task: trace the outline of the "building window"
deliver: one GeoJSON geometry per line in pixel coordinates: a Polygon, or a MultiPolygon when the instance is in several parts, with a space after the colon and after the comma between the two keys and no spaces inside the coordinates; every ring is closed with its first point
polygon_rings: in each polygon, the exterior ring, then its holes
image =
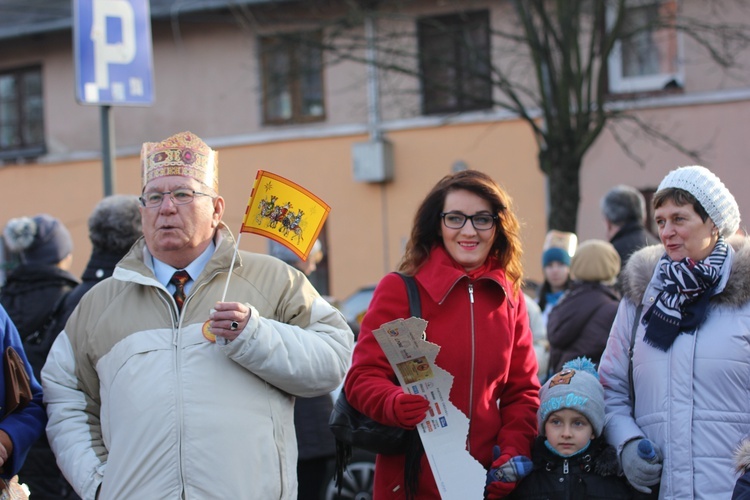
{"type": "MultiPolygon", "coordinates": [[[[623,38],[615,43],[608,62],[608,73],[611,93],[625,93],[651,91],[682,87],[684,78],[679,35],[675,27],[677,12],[677,0],[629,0],[625,12],[625,17],[622,27],[623,38]]],[[[615,9],[611,8],[608,12],[608,19],[610,27],[614,23],[615,9]]]]}
{"type": "Polygon", "coordinates": [[[45,151],[43,112],[42,79],[40,67],[29,67],[6,71],[0,71],[0,159],[11,159],[40,156],[45,151]]]}
{"type": "Polygon", "coordinates": [[[490,66],[490,52],[489,13],[485,11],[475,12],[424,18],[420,19],[417,26],[422,94],[422,109],[424,114],[451,113],[492,108],[492,84],[490,66]]]}
{"type": "Polygon", "coordinates": [[[263,80],[263,99],[264,123],[273,124],[302,123],[323,120],[325,116],[324,98],[323,94],[321,32],[310,32],[264,37],[260,39],[263,80]]]}

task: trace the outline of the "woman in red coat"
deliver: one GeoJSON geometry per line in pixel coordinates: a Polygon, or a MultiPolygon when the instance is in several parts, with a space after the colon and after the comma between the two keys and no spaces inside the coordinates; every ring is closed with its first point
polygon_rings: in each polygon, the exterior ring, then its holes
{"type": "MultiPolygon", "coordinates": [[[[496,469],[513,457],[530,455],[531,443],[536,434],[536,412],[539,405],[537,365],[524,299],[520,289],[522,279],[521,252],[518,221],[512,211],[510,197],[488,176],[478,171],[468,170],[444,177],[427,196],[417,211],[411,235],[398,271],[415,277],[419,291],[423,318],[427,321],[427,340],[441,347],[435,363],[455,376],[449,399],[471,420],[466,444],[468,452],[487,469],[496,469]],[[493,448],[498,445],[501,456],[493,459],[493,448]]],[[[380,280],[362,326],[344,387],[350,403],[365,414],[384,424],[412,429],[424,418],[429,403],[421,396],[404,393],[397,384],[395,375],[372,332],[386,322],[409,317],[409,305],[404,281],[392,272],[380,280]]],[[[439,498],[439,493],[426,457],[422,455],[416,484],[405,485],[405,459],[403,455],[377,455],[373,499],[439,498]]],[[[515,487],[515,482],[505,483],[489,479],[486,498],[502,498],[515,487]]]]}

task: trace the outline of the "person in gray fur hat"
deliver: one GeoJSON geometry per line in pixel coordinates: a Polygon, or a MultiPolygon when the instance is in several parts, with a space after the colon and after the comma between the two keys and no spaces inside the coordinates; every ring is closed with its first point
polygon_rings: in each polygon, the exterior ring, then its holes
{"type": "Polygon", "coordinates": [[[537,415],[539,433],[532,450],[533,468],[508,498],[517,499],[545,498],[582,500],[605,498],[613,500],[634,498],[634,492],[620,475],[615,449],[607,443],[602,434],[605,420],[604,395],[595,366],[588,357],[579,357],[564,364],[563,368],[549,379],[540,390],[540,405],[537,415]]]}
{"type": "Polygon", "coordinates": [[[702,166],[686,166],[671,171],[662,180],[653,198],[654,216],[661,244],[643,248],[632,255],[621,276],[624,294],[600,363],[599,373],[605,394],[607,421],[605,432],[608,442],[617,449],[625,476],[638,491],[658,493],[660,499],[707,498],[730,498],[736,480],[732,452],[750,431],[750,301],[750,245],[747,238],[734,236],[740,225],[740,212],[734,196],[714,173],[702,166]],[[643,439],[653,441],[663,452],[663,464],[652,464],[637,453],[643,439]]]}

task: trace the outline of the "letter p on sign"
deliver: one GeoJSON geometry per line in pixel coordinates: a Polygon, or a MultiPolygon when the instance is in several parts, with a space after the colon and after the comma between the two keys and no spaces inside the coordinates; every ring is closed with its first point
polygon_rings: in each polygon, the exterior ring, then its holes
{"type": "Polygon", "coordinates": [[[149,0],[75,0],[75,31],[77,91],[78,100],[85,104],[135,104],[150,105],[153,100],[151,40],[149,0]]]}

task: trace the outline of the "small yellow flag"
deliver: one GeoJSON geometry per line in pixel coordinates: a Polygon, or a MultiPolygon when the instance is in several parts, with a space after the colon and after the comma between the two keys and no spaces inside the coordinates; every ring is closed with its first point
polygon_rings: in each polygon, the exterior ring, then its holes
{"type": "Polygon", "coordinates": [[[269,238],[286,246],[302,259],[306,260],[314,244],[330,211],[330,206],[306,189],[283,177],[260,169],[256,177],[243,221],[241,232],[255,233],[269,238]]]}

